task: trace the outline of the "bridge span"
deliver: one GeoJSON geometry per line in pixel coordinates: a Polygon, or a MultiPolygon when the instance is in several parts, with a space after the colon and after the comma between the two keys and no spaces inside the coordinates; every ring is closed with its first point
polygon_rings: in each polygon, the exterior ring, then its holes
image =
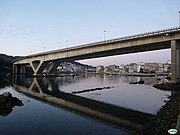
{"type": "Polygon", "coordinates": [[[176,28],[171,28],[157,31],[140,34],[125,37],[108,40],[87,44],[57,50],[40,53],[27,56],[17,60],[13,62],[13,73],[15,76],[21,74],[25,73],[25,65],[30,65],[34,73],[33,75],[36,76],[41,76],[45,68],[47,72],[47,74],[52,74],[53,72],[61,62],[70,61],[80,60],[85,59],[103,57],[108,56],[125,54],[132,53],[148,51],[163,49],[171,48],[171,73],[172,71],[171,81],[174,83],[180,83],[180,27],[174,27],[176,28]]]}

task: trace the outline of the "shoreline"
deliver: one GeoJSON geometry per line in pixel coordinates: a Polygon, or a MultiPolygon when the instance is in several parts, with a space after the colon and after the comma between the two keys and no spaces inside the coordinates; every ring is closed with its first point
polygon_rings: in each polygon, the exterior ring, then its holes
{"type": "MultiPolygon", "coordinates": [[[[173,92],[171,96],[169,96],[170,101],[165,101],[166,103],[165,105],[161,107],[159,111],[157,113],[153,120],[149,122],[149,123],[145,125],[143,129],[135,132],[134,134],[137,135],[157,135],[169,135],[168,130],[171,129],[178,129],[180,128],[178,124],[179,119],[180,115],[180,89],[176,89],[175,91],[174,86],[178,86],[175,84],[167,83],[163,83],[155,86],[154,87],[156,88],[160,85],[160,87],[158,87],[158,89],[165,90],[170,90],[173,92]],[[169,85],[168,86],[168,87],[165,86],[169,85]],[[174,89],[174,91],[172,90],[174,89]]],[[[179,130],[178,132],[180,132],[179,130]]]]}

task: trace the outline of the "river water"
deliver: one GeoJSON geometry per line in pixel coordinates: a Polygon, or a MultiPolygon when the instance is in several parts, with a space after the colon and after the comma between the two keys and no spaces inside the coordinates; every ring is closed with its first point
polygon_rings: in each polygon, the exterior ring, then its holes
{"type": "MultiPolygon", "coordinates": [[[[122,122],[119,126],[117,121],[118,117],[114,117],[111,112],[111,109],[108,110],[98,109],[100,107],[112,108],[120,107],[122,111],[126,107],[127,113],[139,116],[143,115],[144,116],[153,115],[166,103],[164,102],[171,94],[171,92],[163,91],[153,88],[152,84],[159,83],[155,77],[139,77],[121,76],[101,75],[103,76],[95,75],[82,75],[84,76],[68,77],[46,78],[22,78],[19,80],[12,80],[12,86],[5,87],[0,89],[0,94],[7,92],[11,92],[14,97],[18,97],[22,101],[24,105],[20,107],[14,107],[12,112],[4,116],[0,116],[0,134],[5,135],[18,135],[22,134],[31,135],[57,135],[61,134],[68,135],[106,135],[127,135],[132,133],[135,129],[130,127],[136,124],[127,124],[127,122],[122,122]],[[129,82],[135,82],[140,80],[144,80],[146,84],[129,84],[129,82]],[[66,97],[70,98],[66,101],[66,97]],[[93,107],[89,105],[91,103],[93,107]],[[121,124],[126,123],[126,125],[121,124]],[[93,108],[95,104],[95,108],[93,108]],[[112,123],[110,119],[112,119],[112,123]]],[[[131,121],[129,117],[128,122],[131,121]]]]}

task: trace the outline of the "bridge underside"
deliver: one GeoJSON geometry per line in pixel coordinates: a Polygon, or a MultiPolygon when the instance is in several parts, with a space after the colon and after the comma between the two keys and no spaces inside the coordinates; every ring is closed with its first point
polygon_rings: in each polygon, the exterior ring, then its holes
{"type": "MultiPolygon", "coordinates": [[[[171,79],[173,83],[180,83],[180,41],[178,40],[173,40],[169,41],[161,42],[156,43],[146,44],[135,46],[131,46],[122,48],[110,49],[103,51],[97,51],[93,52],[88,50],[88,48],[85,50],[83,50],[87,53],[83,53],[78,55],[71,56],[71,55],[70,51],[68,56],[68,51],[66,52],[67,54],[67,56],[50,60],[41,59],[33,60],[26,64],[14,64],[13,67],[13,74],[17,75],[24,74],[25,74],[25,65],[30,65],[30,68],[31,66],[33,72],[33,76],[42,76],[43,72],[46,72],[47,75],[49,75],[53,73],[61,62],[70,61],[80,60],[94,58],[109,56],[115,55],[119,55],[133,53],[149,51],[156,50],[171,48],[171,63],[172,61],[171,68],[172,75],[171,79]]],[[[114,45],[119,45],[115,43],[114,45]]]]}

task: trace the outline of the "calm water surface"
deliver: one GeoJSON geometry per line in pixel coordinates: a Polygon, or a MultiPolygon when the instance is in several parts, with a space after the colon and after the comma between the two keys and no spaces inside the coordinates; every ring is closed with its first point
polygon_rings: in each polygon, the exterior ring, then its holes
{"type": "Polygon", "coordinates": [[[152,87],[153,84],[158,83],[157,78],[151,77],[141,77],[121,76],[122,77],[116,76],[85,76],[87,77],[67,78],[57,78],[56,82],[57,81],[59,85],[59,90],[66,92],[71,93],[75,91],[81,91],[87,89],[99,88],[108,87],[112,87],[111,89],[107,89],[87,92],[76,94],[77,95],[85,97],[92,99],[110,103],[119,106],[130,108],[136,110],[153,114],[157,114],[156,113],[163,104],[164,106],[164,100],[167,100],[167,97],[172,94],[170,92],[158,90],[157,89],[152,87]],[[139,84],[135,84],[137,85],[131,84],[130,86],[129,82],[136,82],[140,80],[142,80],[141,79],[145,81],[145,85],[139,84]]]}
{"type": "MultiPolygon", "coordinates": [[[[122,135],[131,134],[132,130],[111,124],[83,114],[76,111],[69,110],[59,106],[50,104],[47,102],[40,100],[17,91],[17,87],[10,87],[12,86],[0,89],[0,94],[7,91],[11,92],[13,96],[17,97],[24,102],[24,106],[20,107],[14,107],[12,112],[6,116],[0,116],[0,134],[5,135],[18,135],[22,134],[31,135],[47,135],[45,134],[56,135],[62,134],[69,135],[85,135],[83,134],[92,135],[122,135]]],[[[110,104],[114,104],[114,105],[128,108],[147,113],[154,114],[158,111],[161,106],[165,104],[163,100],[168,100],[167,97],[172,93],[158,90],[152,87],[152,83],[157,83],[156,78],[123,77],[117,76],[79,76],[72,78],[72,77],[41,79],[23,79],[15,85],[24,86],[28,88],[35,88],[37,93],[42,94],[41,90],[45,88],[50,91],[62,91],[68,93],[76,92],[91,89],[107,87],[110,87],[110,89],[106,89],[89,91],[85,91],[74,95],[80,96],[110,104]],[[129,82],[137,81],[140,79],[145,80],[146,85],[130,85],[129,82]]]]}

